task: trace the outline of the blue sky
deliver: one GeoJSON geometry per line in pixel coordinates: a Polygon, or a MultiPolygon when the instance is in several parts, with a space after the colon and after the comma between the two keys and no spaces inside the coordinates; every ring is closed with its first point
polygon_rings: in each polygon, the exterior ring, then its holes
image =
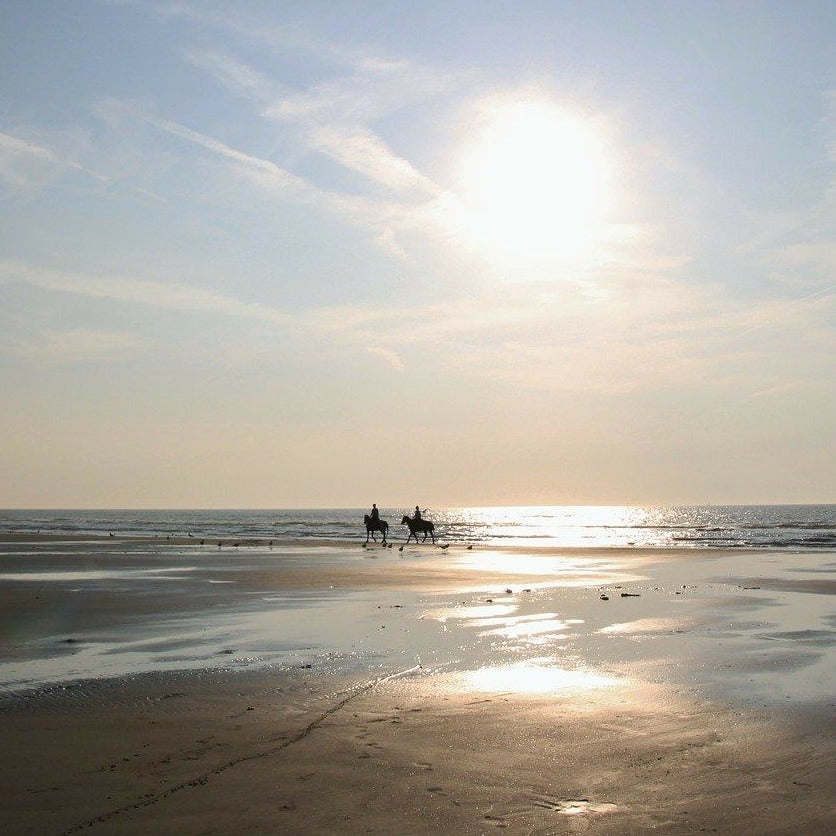
{"type": "Polygon", "coordinates": [[[83,0],[0,4],[0,400],[0,506],[199,507],[494,504],[836,501],[836,242],[836,91],[833,4],[745,2],[314,3],[83,0]]]}

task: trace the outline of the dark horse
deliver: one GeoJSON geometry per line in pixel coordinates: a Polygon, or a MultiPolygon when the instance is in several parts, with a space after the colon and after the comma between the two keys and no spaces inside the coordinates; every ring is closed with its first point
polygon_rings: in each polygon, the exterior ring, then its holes
{"type": "Polygon", "coordinates": [[[410,531],[410,534],[406,542],[408,543],[413,536],[418,543],[417,532],[423,532],[424,536],[422,542],[426,541],[427,533],[431,536],[433,544],[435,543],[434,532],[434,524],[430,521],[419,519],[417,520],[404,515],[402,519],[402,524],[407,525],[410,531]]]}
{"type": "Polygon", "coordinates": [[[380,531],[383,535],[382,542],[386,544],[386,539],[388,531],[388,523],[384,520],[375,520],[369,515],[364,515],[364,521],[367,532],[367,537],[366,542],[367,544],[370,535],[375,542],[377,542],[373,532],[380,531]]]}

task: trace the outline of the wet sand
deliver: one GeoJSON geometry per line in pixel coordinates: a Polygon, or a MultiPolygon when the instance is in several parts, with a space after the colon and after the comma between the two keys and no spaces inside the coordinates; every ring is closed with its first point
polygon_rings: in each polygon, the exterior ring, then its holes
{"type": "Polygon", "coordinates": [[[0,817],[2,833],[494,833],[829,833],[834,831],[834,566],[834,554],[515,551],[413,548],[408,550],[289,546],[209,549],[156,544],[41,540],[30,544],[6,541],[0,549],[0,637],[0,728],[6,756],[0,760],[0,780],[6,791],[0,817]]]}

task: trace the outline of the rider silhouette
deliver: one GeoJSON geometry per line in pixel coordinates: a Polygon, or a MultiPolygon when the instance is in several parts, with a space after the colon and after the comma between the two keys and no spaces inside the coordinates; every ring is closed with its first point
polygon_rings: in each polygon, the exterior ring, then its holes
{"type": "Polygon", "coordinates": [[[416,522],[421,520],[421,513],[419,508],[420,507],[416,505],[414,519],[416,522]]]}
{"type": "Polygon", "coordinates": [[[375,523],[379,522],[379,513],[377,507],[374,502],[372,508],[370,515],[371,520],[375,522],[375,523]]]}

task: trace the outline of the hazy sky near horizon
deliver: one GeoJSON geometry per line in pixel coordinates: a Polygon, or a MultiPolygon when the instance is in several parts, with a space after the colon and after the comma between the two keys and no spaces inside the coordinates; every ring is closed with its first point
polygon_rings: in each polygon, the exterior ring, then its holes
{"type": "Polygon", "coordinates": [[[832,2],[292,2],[153,0],[0,2],[0,507],[309,507],[381,505],[836,502],[836,16],[832,2]]]}

